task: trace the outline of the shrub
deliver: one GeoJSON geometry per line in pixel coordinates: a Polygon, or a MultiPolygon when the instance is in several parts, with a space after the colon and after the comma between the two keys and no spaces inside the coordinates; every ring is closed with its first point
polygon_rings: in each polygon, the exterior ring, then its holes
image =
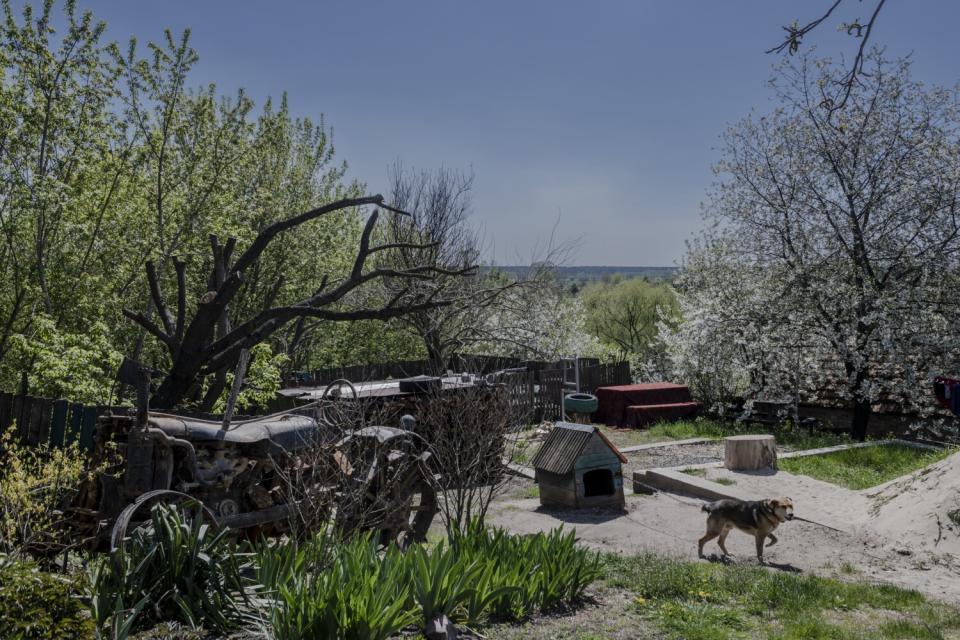
{"type": "Polygon", "coordinates": [[[94,637],[94,624],[86,608],[79,598],[77,585],[70,578],[41,571],[32,563],[16,562],[4,562],[0,558],[0,620],[3,626],[3,637],[21,640],[76,640],[94,637]]]}
{"type": "Polygon", "coordinates": [[[76,491],[87,472],[85,456],[76,444],[60,449],[45,445],[38,447],[26,447],[16,443],[15,427],[11,426],[0,438],[0,552],[15,553],[25,547],[37,546],[60,539],[61,535],[58,531],[60,509],[65,501],[76,491]]]}
{"type": "MultiPolygon", "coordinates": [[[[464,606],[470,598],[477,577],[483,570],[483,562],[441,543],[429,551],[421,546],[416,546],[408,550],[405,559],[409,567],[408,577],[413,598],[420,610],[423,626],[427,627],[432,621],[445,616],[454,619],[463,619],[456,612],[464,610],[464,606]]],[[[473,612],[478,618],[482,610],[473,612]]]]}

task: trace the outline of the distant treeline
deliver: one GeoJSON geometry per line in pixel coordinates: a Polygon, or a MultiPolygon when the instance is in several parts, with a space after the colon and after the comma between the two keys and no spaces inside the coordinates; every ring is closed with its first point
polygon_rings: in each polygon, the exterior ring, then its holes
{"type": "MultiPolygon", "coordinates": [[[[557,266],[552,269],[560,281],[583,283],[610,280],[618,276],[625,278],[643,277],[653,280],[670,280],[674,278],[677,272],[677,267],[635,266],[557,266]]],[[[514,277],[521,277],[529,270],[530,266],[498,266],[494,268],[514,277]]]]}

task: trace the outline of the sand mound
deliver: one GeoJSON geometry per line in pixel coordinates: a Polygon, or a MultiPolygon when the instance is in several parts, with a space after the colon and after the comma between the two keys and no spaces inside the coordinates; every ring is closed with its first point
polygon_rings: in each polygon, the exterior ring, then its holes
{"type": "Polygon", "coordinates": [[[899,546],[915,551],[926,551],[938,554],[948,553],[960,556],[960,452],[876,491],[866,492],[875,501],[871,511],[869,527],[899,546]]]}

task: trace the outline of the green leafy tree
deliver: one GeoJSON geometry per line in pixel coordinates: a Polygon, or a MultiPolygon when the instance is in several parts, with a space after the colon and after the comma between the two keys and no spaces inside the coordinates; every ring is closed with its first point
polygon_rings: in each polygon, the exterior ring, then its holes
{"type": "Polygon", "coordinates": [[[586,328],[604,344],[613,349],[622,357],[636,356],[643,360],[652,356],[657,348],[658,322],[676,318],[678,313],[677,302],[671,286],[663,283],[654,283],[642,278],[633,278],[608,284],[596,283],[587,286],[581,293],[586,311],[586,328]]]}

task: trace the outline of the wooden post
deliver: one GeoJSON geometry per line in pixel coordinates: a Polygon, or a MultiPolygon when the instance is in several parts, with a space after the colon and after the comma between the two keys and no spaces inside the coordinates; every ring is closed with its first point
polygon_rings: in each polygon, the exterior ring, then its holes
{"type": "Polygon", "coordinates": [[[223,416],[221,430],[225,431],[229,430],[230,424],[234,411],[236,402],[243,384],[250,358],[250,351],[247,349],[242,349],[239,355],[233,382],[228,398],[223,416]]]}
{"type": "Polygon", "coordinates": [[[724,438],[725,450],[725,468],[732,470],[758,470],[768,468],[777,469],[777,459],[775,439],[773,435],[742,435],[724,438]]]}

